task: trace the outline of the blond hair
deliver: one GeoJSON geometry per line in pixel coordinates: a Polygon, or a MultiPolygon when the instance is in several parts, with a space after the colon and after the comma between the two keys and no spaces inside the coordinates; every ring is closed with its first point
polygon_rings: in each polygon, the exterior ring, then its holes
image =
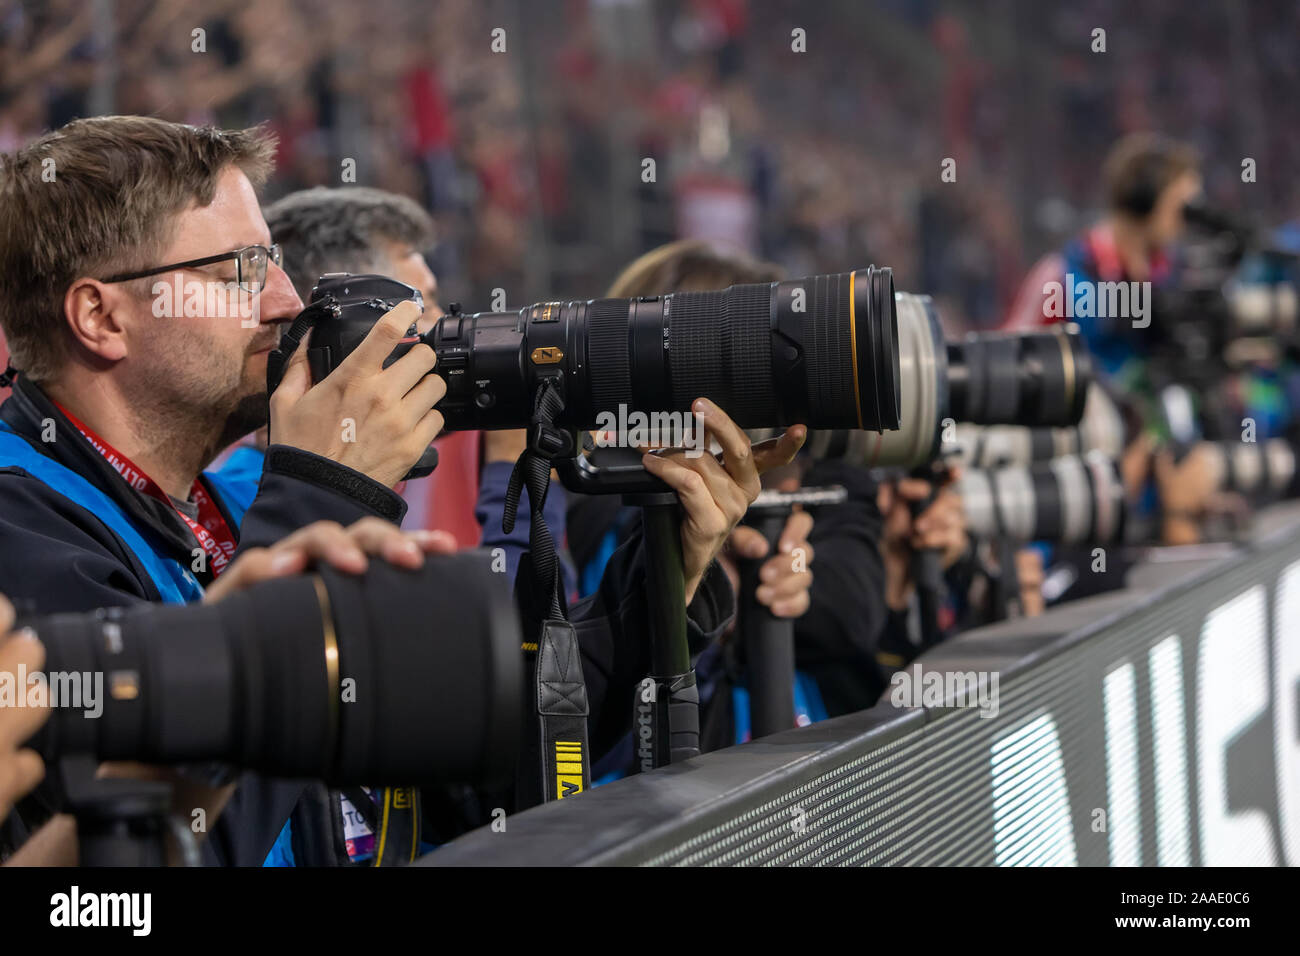
{"type": "Polygon", "coordinates": [[[732,285],[778,281],[784,277],[780,267],[703,240],[685,239],[666,244],[644,254],[625,268],[609,289],[609,297],[632,297],[674,292],[717,291],[732,285]]]}

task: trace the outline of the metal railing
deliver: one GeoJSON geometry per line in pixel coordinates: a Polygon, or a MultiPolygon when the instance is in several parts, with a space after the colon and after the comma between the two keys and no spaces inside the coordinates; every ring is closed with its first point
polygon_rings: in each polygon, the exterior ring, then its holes
{"type": "Polygon", "coordinates": [[[1300,863],[1300,788],[1296,681],[1300,680],[1300,507],[1284,504],[1261,514],[1258,525],[1270,532],[1225,555],[1191,561],[1147,560],[1136,565],[1127,589],[1067,604],[1044,615],[966,632],[918,659],[872,709],[716,752],[509,817],[504,831],[477,830],[428,855],[420,865],[740,865],[773,864],[1171,865],[1300,863]]]}

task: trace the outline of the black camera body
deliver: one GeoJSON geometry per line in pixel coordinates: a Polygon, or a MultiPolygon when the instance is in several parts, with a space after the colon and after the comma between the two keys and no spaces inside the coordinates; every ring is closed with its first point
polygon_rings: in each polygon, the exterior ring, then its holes
{"type": "MultiPolygon", "coordinates": [[[[310,310],[315,310],[314,332],[309,343],[308,358],[314,382],[319,382],[341,363],[364,339],[378,319],[404,301],[414,301],[423,312],[424,306],[422,292],[410,286],[383,276],[334,273],[322,276],[312,291],[310,310]]],[[[384,365],[391,364],[409,349],[410,342],[394,353],[384,365]]],[[[413,340],[419,336],[413,324],[406,337],[413,340]]]]}
{"type": "MultiPolygon", "coordinates": [[[[543,313],[539,327],[529,338],[538,342],[528,363],[518,361],[524,332],[520,314],[499,312],[466,317],[454,303],[436,328],[422,337],[414,325],[384,363],[386,367],[401,358],[414,345],[421,342],[435,349],[439,357],[436,371],[447,383],[447,394],[439,404],[448,430],[520,427],[519,409],[527,410],[533,388],[544,376],[562,377],[565,346],[545,333],[559,324],[543,313]]],[[[311,318],[312,332],[307,355],[314,383],[322,381],[364,340],[377,320],[404,301],[414,301],[424,310],[422,293],[407,284],[384,276],[335,273],[322,276],[312,291],[311,303],[302,315],[311,318]]]]}

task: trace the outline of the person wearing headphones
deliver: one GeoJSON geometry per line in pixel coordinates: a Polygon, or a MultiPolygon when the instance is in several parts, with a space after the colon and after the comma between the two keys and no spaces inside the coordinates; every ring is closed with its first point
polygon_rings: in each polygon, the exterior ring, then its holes
{"type": "Polygon", "coordinates": [[[1133,316],[1111,316],[1100,308],[1106,283],[1148,283],[1141,297],[1150,323],[1151,290],[1176,281],[1172,250],[1185,228],[1184,208],[1202,193],[1198,154],[1190,145],[1151,133],[1134,133],[1113,145],[1101,169],[1107,208],[1101,219],[1034,267],[1023,282],[1003,328],[1022,331],[1062,321],[1076,322],[1091,352],[1100,383],[1120,401],[1132,404],[1142,420],[1125,448],[1123,469],[1132,504],[1140,515],[1153,512],[1161,502],[1160,541],[1172,544],[1191,543],[1199,538],[1195,518],[1210,500],[1204,456],[1195,452],[1179,462],[1168,449],[1157,449],[1158,411],[1152,407],[1147,364],[1157,340],[1155,333],[1143,333],[1135,308],[1133,316]],[[1075,296],[1075,309],[1062,310],[1062,293],[1075,296]],[[1089,294],[1095,307],[1081,307],[1083,294],[1089,294]]]}
{"type": "MultiPolygon", "coordinates": [[[[1058,288],[1082,290],[1105,282],[1149,282],[1156,287],[1172,278],[1171,249],[1184,230],[1183,208],[1200,194],[1202,185],[1197,154],[1189,145],[1147,132],[1127,136],[1113,146],[1102,168],[1107,209],[1102,218],[1058,251],[1047,255],[1035,265],[1021,285],[1003,328],[1025,331],[1068,318],[1060,313],[1058,288]]],[[[1068,320],[1076,322],[1105,375],[1114,377],[1134,349],[1133,336],[1122,336],[1092,309],[1075,309],[1068,320]]]]}

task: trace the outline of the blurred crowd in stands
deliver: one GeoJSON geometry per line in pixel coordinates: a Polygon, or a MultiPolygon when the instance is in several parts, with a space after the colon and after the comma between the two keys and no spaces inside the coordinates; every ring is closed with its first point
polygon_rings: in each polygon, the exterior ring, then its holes
{"type": "Polygon", "coordinates": [[[417,197],[436,217],[440,236],[430,259],[449,298],[483,309],[497,287],[516,305],[542,297],[598,295],[622,262],[678,235],[722,238],[783,265],[790,274],[838,271],[870,262],[894,266],[900,288],[933,293],[953,326],[988,327],[1001,323],[1023,274],[1040,254],[1086,223],[1098,207],[1097,172],[1107,146],[1125,132],[1155,125],[1201,150],[1208,198],[1277,225],[1300,212],[1300,191],[1286,161],[1300,151],[1300,126],[1265,121],[1287,112],[1300,94],[1300,60],[1293,56],[1300,6],[1286,1],[1203,6],[1165,0],[1134,5],[1108,0],[1052,5],[1021,1],[952,5],[930,0],[798,2],[737,0],[458,0],[339,3],[311,0],[3,0],[0,4],[0,150],[7,151],[78,116],[125,112],[230,128],[267,121],[279,135],[279,156],[268,199],[309,185],[357,182],[417,197]],[[1257,183],[1240,181],[1244,157],[1256,160],[1257,183]],[[945,159],[954,159],[955,184],[941,179],[945,159]]]}

